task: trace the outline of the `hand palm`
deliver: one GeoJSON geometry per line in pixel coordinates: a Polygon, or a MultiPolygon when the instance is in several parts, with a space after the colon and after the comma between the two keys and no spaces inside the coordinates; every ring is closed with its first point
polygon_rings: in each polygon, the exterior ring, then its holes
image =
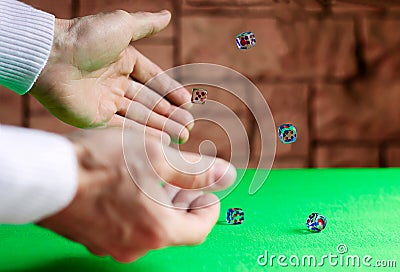
{"type": "Polygon", "coordinates": [[[127,131],[123,134],[117,129],[82,131],[78,134],[71,135],[77,154],[80,169],[78,190],[72,202],[61,212],[41,220],[39,224],[75,241],[82,243],[95,255],[112,255],[117,261],[128,262],[133,261],[151,249],[174,245],[183,245],[201,243],[217,220],[220,208],[218,198],[211,194],[205,194],[200,189],[205,188],[209,191],[223,189],[232,184],[236,176],[236,171],[230,164],[219,159],[208,158],[205,165],[192,164],[193,168],[189,172],[197,172],[199,166],[203,169],[211,161],[215,161],[214,166],[198,175],[186,174],[171,166],[161,149],[170,154],[169,158],[176,162],[181,161],[183,157],[186,161],[199,162],[199,155],[181,152],[170,147],[163,147],[159,141],[132,131],[127,131]],[[159,186],[162,180],[166,182],[163,186],[159,186]]]}
{"type": "MultiPolygon", "coordinates": [[[[47,109],[64,122],[79,127],[95,127],[107,125],[115,125],[122,126],[125,117],[136,123],[149,126],[161,130],[165,122],[165,117],[173,119],[170,125],[165,126],[166,133],[177,138],[185,125],[193,119],[188,112],[176,108],[156,93],[165,94],[163,89],[154,90],[147,89],[145,93],[138,94],[138,89],[150,79],[163,71],[137,51],[132,45],[132,41],[149,36],[160,31],[168,24],[170,16],[168,12],[159,14],[139,13],[132,14],[122,11],[117,11],[110,13],[102,14],[74,19],[60,26],[63,31],[56,32],[52,50],[48,62],[31,92],[47,109]],[[137,107],[149,116],[155,112],[155,121],[148,123],[143,117],[140,121],[136,115],[127,113],[127,109],[132,99],[137,100],[147,108],[137,107]],[[152,104],[147,100],[158,101],[152,104]],[[175,116],[170,115],[175,111],[175,116]]],[[[179,107],[189,100],[187,91],[182,88],[169,94],[168,99],[179,107]]],[[[183,138],[188,139],[188,134],[186,130],[183,138]]],[[[174,87],[175,82],[169,85],[174,87]]]]}

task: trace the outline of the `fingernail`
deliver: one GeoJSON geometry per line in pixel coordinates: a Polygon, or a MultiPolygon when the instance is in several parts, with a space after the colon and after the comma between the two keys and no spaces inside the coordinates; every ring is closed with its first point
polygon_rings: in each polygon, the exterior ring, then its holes
{"type": "Polygon", "coordinates": [[[185,127],[182,128],[184,129],[182,129],[180,134],[179,135],[179,143],[181,144],[187,142],[190,136],[189,130],[185,127]]]}
{"type": "Polygon", "coordinates": [[[159,12],[161,15],[166,16],[164,15],[168,15],[171,13],[167,10],[163,10],[159,12]]]}
{"type": "Polygon", "coordinates": [[[193,128],[194,126],[194,121],[191,121],[190,123],[186,125],[186,127],[190,132],[193,128]]]}
{"type": "Polygon", "coordinates": [[[171,139],[169,135],[165,133],[162,133],[161,136],[161,140],[164,145],[169,145],[171,143],[171,139]]]}
{"type": "Polygon", "coordinates": [[[214,177],[215,182],[219,182],[223,177],[224,179],[224,184],[220,184],[220,186],[225,187],[229,186],[235,182],[236,178],[236,170],[234,166],[228,162],[217,160],[214,165],[213,167],[213,171],[214,177]]]}
{"type": "Polygon", "coordinates": [[[187,142],[188,138],[187,139],[179,137],[177,138],[172,138],[171,136],[171,142],[178,144],[182,144],[186,142],[187,142]]]}
{"type": "Polygon", "coordinates": [[[187,142],[189,138],[189,136],[187,137],[185,137],[179,138],[178,142],[179,140],[179,144],[182,144],[187,142]]]}
{"type": "Polygon", "coordinates": [[[171,137],[171,142],[178,144],[183,144],[185,142],[187,141],[183,141],[185,140],[178,138],[180,139],[172,138],[171,137]]]}
{"type": "Polygon", "coordinates": [[[189,102],[191,103],[188,102],[184,104],[183,103],[182,108],[188,110],[192,108],[193,104],[194,103],[189,102]]]}

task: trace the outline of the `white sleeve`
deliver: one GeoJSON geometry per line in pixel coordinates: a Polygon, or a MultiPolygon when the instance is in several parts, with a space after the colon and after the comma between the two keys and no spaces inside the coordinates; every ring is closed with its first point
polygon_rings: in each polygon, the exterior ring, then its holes
{"type": "Polygon", "coordinates": [[[21,95],[29,91],[44,67],[50,54],[53,41],[55,17],[51,14],[36,9],[16,0],[0,0],[0,84],[16,92],[21,95]]]}
{"type": "Polygon", "coordinates": [[[72,143],[64,137],[58,135],[36,130],[0,125],[0,223],[6,223],[19,224],[37,221],[59,211],[68,205],[76,194],[78,180],[76,155],[72,143]]]}

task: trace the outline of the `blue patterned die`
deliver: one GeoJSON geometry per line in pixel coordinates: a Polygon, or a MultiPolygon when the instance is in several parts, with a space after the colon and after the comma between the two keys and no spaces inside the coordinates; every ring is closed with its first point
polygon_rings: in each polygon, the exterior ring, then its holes
{"type": "Polygon", "coordinates": [[[232,225],[241,224],[244,220],[244,211],[240,208],[229,208],[227,211],[227,213],[226,220],[228,224],[234,224],[232,225]]]}
{"type": "Polygon", "coordinates": [[[281,142],[285,144],[287,144],[294,143],[297,139],[297,131],[294,125],[290,124],[283,124],[279,126],[278,132],[278,136],[281,142]]]}
{"type": "Polygon", "coordinates": [[[322,215],[314,212],[312,213],[311,213],[307,219],[306,224],[308,228],[311,232],[319,232],[323,230],[326,226],[327,222],[326,217],[322,215]]]}

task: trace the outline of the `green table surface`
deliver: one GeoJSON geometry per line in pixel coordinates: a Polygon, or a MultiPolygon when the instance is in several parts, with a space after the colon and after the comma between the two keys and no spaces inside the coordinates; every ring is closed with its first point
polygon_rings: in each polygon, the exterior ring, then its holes
{"type": "Polygon", "coordinates": [[[120,264],[107,257],[102,258],[91,255],[84,247],[34,225],[14,226],[0,225],[0,271],[135,271],[268,271],[280,269],[286,271],[400,271],[400,169],[322,169],[272,170],[269,177],[261,189],[254,195],[248,195],[249,182],[254,170],[248,169],[239,185],[230,195],[222,200],[220,219],[204,243],[197,246],[173,247],[149,252],[146,256],[131,264],[120,264]],[[327,216],[327,226],[324,231],[314,234],[309,232],[305,226],[306,217],[315,210],[327,216]],[[245,221],[242,225],[231,226],[223,223],[226,211],[230,207],[242,207],[245,212],[245,221]],[[341,244],[346,245],[339,248],[340,253],[347,247],[346,253],[339,254],[337,246],[341,244]],[[377,260],[382,265],[393,267],[375,267],[377,260]],[[271,259],[272,255],[282,256],[279,265],[277,257],[271,259]],[[353,261],[356,266],[358,257],[360,261],[360,267],[354,268],[353,261]],[[316,268],[313,259],[310,255],[315,256],[316,268]]]}

